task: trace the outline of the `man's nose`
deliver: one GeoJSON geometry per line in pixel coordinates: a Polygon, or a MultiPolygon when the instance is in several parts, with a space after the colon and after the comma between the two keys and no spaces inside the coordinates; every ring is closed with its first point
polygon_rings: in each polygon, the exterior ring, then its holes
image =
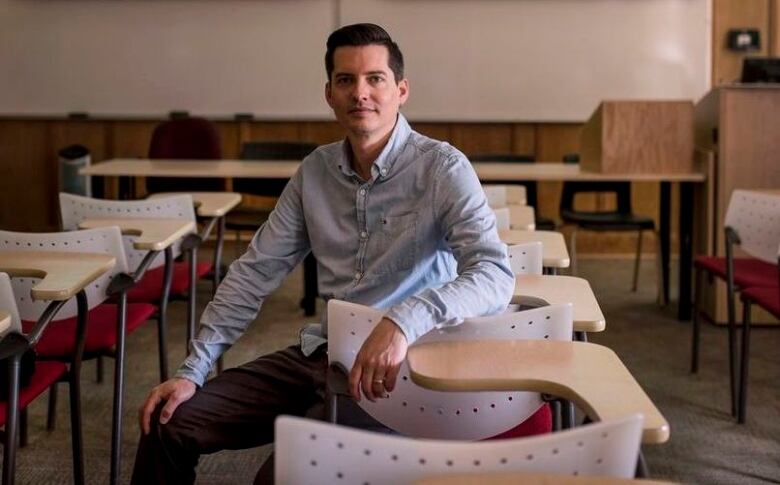
{"type": "Polygon", "coordinates": [[[352,93],[355,100],[364,100],[368,98],[369,89],[369,85],[365,80],[359,79],[354,85],[353,93],[352,93]]]}

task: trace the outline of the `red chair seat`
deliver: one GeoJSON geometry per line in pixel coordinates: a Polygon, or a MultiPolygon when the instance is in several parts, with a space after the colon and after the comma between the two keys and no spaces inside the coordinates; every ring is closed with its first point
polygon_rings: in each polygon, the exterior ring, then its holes
{"type": "Polygon", "coordinates": [[[746,289],[742,292],[741,296],[743,300],[749,300],[768,311],[777,318],[780,318],[780,291],[777,287],[773,288],[757,288],[756,287],[746,289]]]}
{"type": "MultiPolygon", "coordinates": [[[[20,390],[19,399],[19,409],[23,409],[38,396],[47,390],[51,385],[59,380],[67,371],[67,365],[61,362],[41,361],[37,361],[34,373],[28,386],[20,390]]],[[[0,403],[0,426],[4,426],[6,418],[7,402],[4,401],[0,403]]]]}
{"type": "MultiPolygon", "coordinates": [[[[109,349],[115,345],[116,339],[116,325],[118,304],[103,303],[89,311],[85,345],[85,354],[93,353],[109,349]]],[[[75,349],[77,318],[73,317],[51,322],[34,348],[41,359],[70,359],[75,349]]],[[[143,303],[127,304],[126,333],[130,334],[153,315],[157,309],[154,305],[143,303]]],[[[36,323],[31,321],[23,321],[22,326],[25,332],[29,332],[36,323]]]]}
{"type": "Polygon", "coordinates": [[[548,433],[552,432],[552,413],[549,403],[544,403],[536,412],[523,422],[511,429],[505,432],[487,439],[489,440],[500,439],[507,439],[524,437],[548,433]]]}
{"type": "MultiPolygon", "coordinates": [[[[141,280],[128,291],[128,302],[158,302],[162,291],[164,272],[164,265],[146,272],[141,280]]],[[[185,293],[189,286],[189,265],[185,262],[175,262],[173,266],[171,289],[172,295],[185,293]]],[[[212,262],[198,262],[196,265],[196,279],[200,279],[212,270],[212,262]]]]}
{"type": "MultiPolygon", "coordinates": [[[[752,258],[735,258],[734,263],[734,281],[737,286],[742,287],[776,287],[778,283],[778,274],[777,265],[768,263],[752,258]]],[[[725,280],[727,276],[726,273],[726,259],[721,257],[699,256],[694,260],[694,266],[699,269],[703,269],[725,280]]]]}

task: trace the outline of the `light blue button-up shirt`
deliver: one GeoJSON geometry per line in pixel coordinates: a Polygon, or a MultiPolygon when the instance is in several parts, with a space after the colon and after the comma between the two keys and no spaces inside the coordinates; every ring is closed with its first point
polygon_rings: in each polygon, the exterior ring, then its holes
{"type": "MultiPolygon", "coordinates": [[[[460,323],[463,318],[495,313],[507,308],[515,285],[505,245],[499,240],[493,213],[488,206],[478,179],[467,158],[455,148],[412,131],[406,119],[399,114],[392,136],[371,168],[371,180],[362,180],[351,167],[349,142],[343,141],[320,147],[305,159],[284,190],[274,211],[255,235],[246,253],[233,263],[213,299],[202,314],[200,329],[178,374],[202,386],[215,360],[241,336],[250,322],[254,320],[265,298],[278,287],[285,277],[311,251],[317,260],[319,294],[326,299],[335,298],[387,310],[385,315],[399,326],[410,344],[434,327],[460,323]]],[[[308,326],[301,333],[302,350],[308,355],[326,340],[328,326],[324,323],[308,326]]]]}

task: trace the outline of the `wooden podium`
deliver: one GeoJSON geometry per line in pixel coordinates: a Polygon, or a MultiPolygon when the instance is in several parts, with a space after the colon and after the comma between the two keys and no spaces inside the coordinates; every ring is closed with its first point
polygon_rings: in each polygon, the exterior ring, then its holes
{"type": "MultiPolygon", "coordinates": [[[[718,87],[711,91],[697,103],[695,110],[695,142],[698,151],[709,154],[714,160],[715,184],[712,203],[714,220],[707,253],[725,257],[724,227],[723,222],[730,197],[733,189],[780,189],[780,84],[744,84],[718,87]]],[[[703,277],[702,307],[708,317],[716,322],[726,324],[726,284],[717,278],[711,283],[703,277]]],[[[772,316],[760,310],[756,310],[752,318],[757,322],[777,322],[772,316]]],[[[741,305],[737,298],[737,317],[741,320],[741,305]]]]}

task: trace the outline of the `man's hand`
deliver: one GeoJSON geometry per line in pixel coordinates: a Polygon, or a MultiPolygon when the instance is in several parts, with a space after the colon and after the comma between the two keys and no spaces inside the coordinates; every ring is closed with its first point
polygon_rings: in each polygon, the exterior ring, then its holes
{"type": "Polygon", "coordinates": [[[162,401],[167,401],[160,414],[160,424],[164,424],[168,422],[179,405],[188,400],[195,394],[197,386],[192,382],[183,378],[172,378],[154,387],[139,411],[139,419],[141,428],[144,435],[149,434],[151,416],[158,404],[162,401]]]}
{"type": "Polygon", "coordinates": [[[383,318],[366,340],[358,353],[349,377],[350,393],[357,402],[361,399],[361,389],[366,398],[373,402],[378,397],[385,397],[386,393],[394,389],[400,367],[407,354],[408,343],[405,336],[399,327],[391,320],[387,318],[383,318]]]}

